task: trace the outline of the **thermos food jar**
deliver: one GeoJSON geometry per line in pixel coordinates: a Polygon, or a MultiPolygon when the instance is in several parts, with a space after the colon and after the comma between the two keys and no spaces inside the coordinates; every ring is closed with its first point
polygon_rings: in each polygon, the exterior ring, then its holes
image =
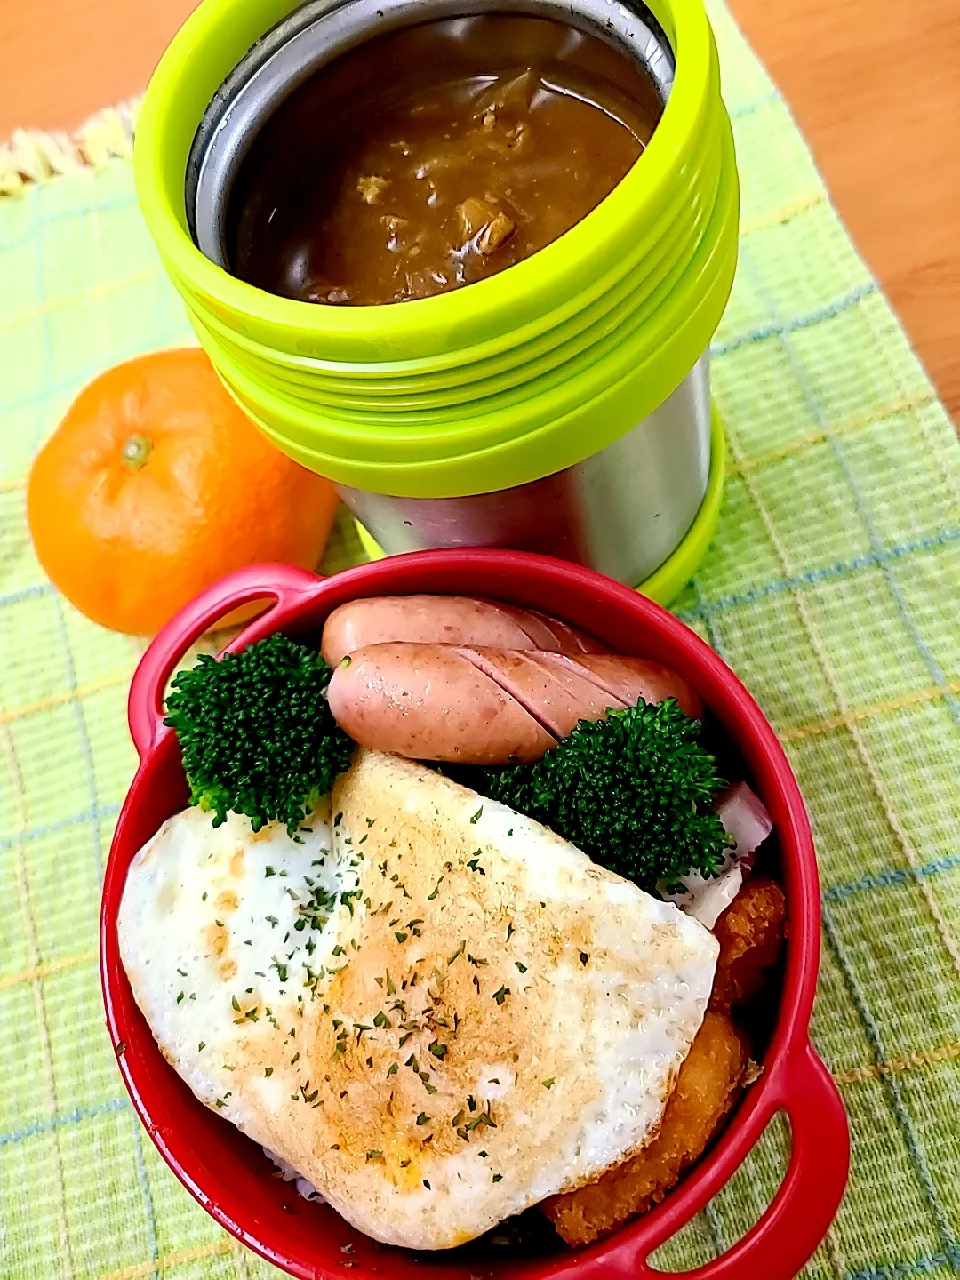
{"type": "Polygon", "coordinates": [[[142,107],[135,149],[136,184],[146,221],[201,341],[231,393],[280,449],[333,481],[370,536],[388,553],[427,547],[503,546],[544,552],[586,564],[665,601],[689,578],[712,532],[722,488],[722,433],[711,411],[706,350],[728,297],[737,258],[739,191],[730,124],[722,102],[714,37],[698,0],[454,0],[204,0],[175,39],[157,69],[142,107]],[[230,274],[225,229],[233,182],[254,138],[272,114],[308,77],[376,35],[425,22],[492,12],[551,17],[612,44],[645,67],[662,104],[662,114],[643,153],[619,184],[587,216],[539,252],[480,282],[431,297],[389,305],[331,306],[272,295],[230,274]]]}

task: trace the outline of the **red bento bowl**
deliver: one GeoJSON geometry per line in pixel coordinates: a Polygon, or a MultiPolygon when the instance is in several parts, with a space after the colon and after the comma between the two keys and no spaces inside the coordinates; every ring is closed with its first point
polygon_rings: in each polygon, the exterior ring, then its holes
{"type": "Polygon", "coordinates": [[[788,1171],[770,1206],[751,1230],[717,1260],[689,1274],[705,1280],[789,1280],[811,1255],[837,1210],[848,1172],[849,1140],[845,1115],[833,1081],[809,1042],[808,1026],[818,973],[820,916],[818,874],[811,834],[797,783],[773,731],[742,684],[716,654],[676,618],[634,591],[585,568],[530,554],[493,550],[427,551],[383,560],[323,579],[286,565],[252,566],[222,580],[183,609],[152,642],[133,679],[128,718],[141,763],[121,811],[106,871],[101,913],[101,973],[108,1028],[133,1105],[166,1162],[203,1207],[239,1240],[276,1265],[300,1278],[469,1280],[481,1275],[499,1280],[622,1280],[659,1275],[646,1261],[649,1254],[687,1222],[728,1181],[777,1111],[787,1112],[793,1141],[788,1171]],[[359,597],[412,593],[472,594],[545,611],[591,633],[615,651],[662,660],[690,681],[743,757],[749,778],[770,811],[779,840],[790,924],[780,1008],[758,1082],[751,1087],[721,1138],[660,1206],[591,1247],[530,1257],[496,1255],[467,1262],[441,1254],[427,1256],[381,1246],[354,1231],[331,1208],[307,1203],[278,1178],[258,1147],[194,1098],[161,1053],[133,998],[119,955],[116,919],[128,867],[137,850],[188,800],[177,739],[163,724],[162,696],[167,679],[189,644],[239,605],[272,597],[274,604],[229,646],[233,651],[275,632],[318,637],[323,621],[336,606],[359,597]]]}

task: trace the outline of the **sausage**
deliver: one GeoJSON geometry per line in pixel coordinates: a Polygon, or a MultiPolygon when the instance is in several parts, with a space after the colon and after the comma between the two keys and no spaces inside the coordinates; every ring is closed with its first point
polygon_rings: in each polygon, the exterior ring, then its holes
{"type": "Polygon", "coordinates": [[[321,647],[322,656],[334,668],[343,657],[369,645],[393,641],[477,645],[518,650],[549,649],[567,653],[603,652],[597,642],[567,625],[536,612],[485,600],[462,596],[411,595],[360,599],[343,605],[331,613],[324,626],[321,647]]]}
{"type": "Polygon", "coordinates": [[[442,644],[386,643],[362,647],[335,668],[327,692],[331,712],[344,730],[362,746],[417,759],[484,765],[529,762],[539,759],[557,742],[520,703],[456,649],[442,644]]]}
{"type": "Polygon", "coordinates": [[[640,699],[648,703],[657,703],[673,696],[687,716],[701,718],[703,714],[703,702],[698,693],[677,673],[665,665],[649,660],[618,655],[589,653],[574,655],[555,653],[542,653],[538,658],[557,671],[576,673],[591,680],[607,693],[620,699],[626,705],[635,706],[640,699]]]}
{"type": "Polygon", "coordinates": [[[581,654],[578,658],[550,653],[477,646],[389,642],[365,646],[341,661],[334,672],[327,692],[331,710],[343,729],[361,745],[417,759],[489,765],[535,761],[582,720],[599,721],[612,709],[621,710],[644,696],[676,696],[698,706],[699,700],[682,679],[659,664],[611,655],[581,654]],[[604,670],[603,685],[592,668],[595,664],[604,670]],[[616,684],[625,698],[607,691],[616,684]]]}
{"type": "Polygon", "coordinates": [[[537,648],[547,651],[572,654],[587,653],[603,654],[607,652],[601,644],[588,635],[557,619],[541,613],[531,612],[530,616],[538,619],[547,629],[550,634],[551,642],[538,644],[537,648]]]}
{"type": "Polygon", "coordinates": [[[544,728],[557,737],[567,737],[582,719],[593,721],[601,720],[609,709],[623,709],[626,704],[608,693],[576,671],[572,662],[570,669],[554,668],[543,662],[544,654],[476,647],[462,647],[457,650],[492,679],[509,695],[516,699],[544,728]]]}

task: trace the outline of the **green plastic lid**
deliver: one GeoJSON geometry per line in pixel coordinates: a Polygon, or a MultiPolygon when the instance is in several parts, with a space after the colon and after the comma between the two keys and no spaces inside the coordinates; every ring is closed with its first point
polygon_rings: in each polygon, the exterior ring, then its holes
{"type": "Polygon", "coordinates": [[[708,345],[729,294],[737,257],[739,194],[731,132],[722,101],[713,34],[699,0],[650,0],[650,8],[673,46],[677,67],[673,88],[649,145],[626,177],[594,211],[542,252],[482,282],[425,300],[373,307],[319,306],[273,296],[233,277],[202,255],[189,234],[185,206],[185,168],[196,128],[219,85],[251,44],[296,6],[292,0],[204,0],[169,47],[152,79],[140,115],[134,156],[142,210],[171,278],[185,300],[197,333],[231,393],[280,448],[315,471],[353,488],[410,497],[448,497],[507,488],[571,466],[631,429],[673,392],[708,345]]]}

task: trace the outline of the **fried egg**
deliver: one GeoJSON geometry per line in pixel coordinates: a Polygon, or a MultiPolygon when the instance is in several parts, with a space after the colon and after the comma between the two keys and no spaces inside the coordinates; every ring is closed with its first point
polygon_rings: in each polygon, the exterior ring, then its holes
{"type": "Polygon", "coordinates": [[[216,830],[209,815],[195,808],[170,819],[131,864],[118,921],[121,951],[135,996],[165,1056],[199,1098],[300,1172],[354,1227],[383,1242],[418,1249],[446,1249],[465,1242],[532,1205],[588,1182],[644,1147],[655,1134],[675,1078],[704,1016],[715,970],[717,943],[696,920],[605,870],[547,829],[415,763],[361,751],[296,844],[280,826],[253,833],[246,819],[234,816],[216,830]]]}

